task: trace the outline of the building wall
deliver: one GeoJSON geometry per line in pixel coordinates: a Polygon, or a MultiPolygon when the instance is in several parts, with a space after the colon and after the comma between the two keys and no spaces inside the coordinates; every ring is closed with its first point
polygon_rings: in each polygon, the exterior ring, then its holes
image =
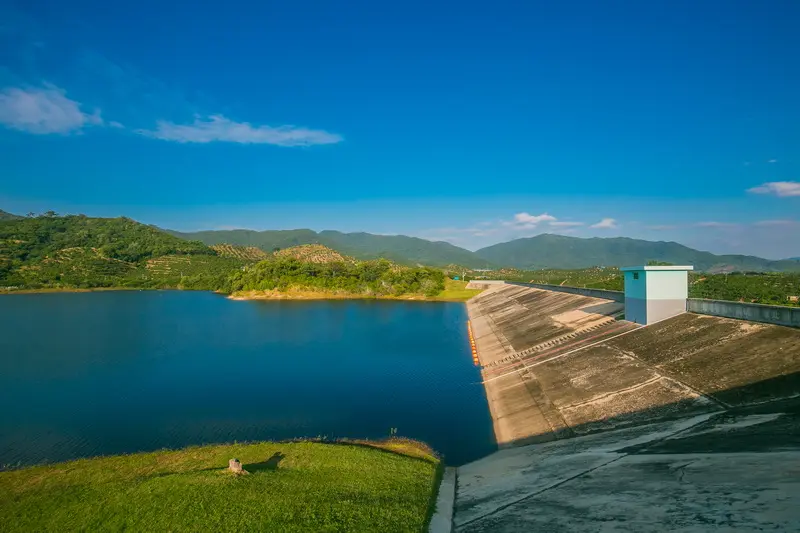
{"type": "Polygon", "coordinates": [[[626,320],[640,324],[647,324],[648,308],[646,300],[642,298],[637,298],[625,297],[625,320],[626,320]]]}
{"type": "Polygon", "coordinates": [[[651,324],[686,312],[686,298],[678,299],[648,299],[646,305],[647,309],[646,316],[647,320],[644,324],[651,324]]]}
{"type": "Polygon", "coordinates": [[[625,287],[626,319],[641,324],[650,324],[686,312],[686,298],[688,294],[688,275],[686,271],[651,271],[642,270],[624,272],[625,287]]]}
{"type": "Polygon", "coordinates": [[[685,271],[649,271],[645,272],[647,297],[648,300],[674,300],[681,299],[685,300],[688,296],[688,273],[685,271]]]}
{"type": "Polygon", "coordinates": [[[624,274],[624,290],[626,297],[641,299],[646,299],[647,277],[647,271],[641,271],[635,273],[638,274],[638,279],[634,279],[634,272],[626,271],[624,274]]]}

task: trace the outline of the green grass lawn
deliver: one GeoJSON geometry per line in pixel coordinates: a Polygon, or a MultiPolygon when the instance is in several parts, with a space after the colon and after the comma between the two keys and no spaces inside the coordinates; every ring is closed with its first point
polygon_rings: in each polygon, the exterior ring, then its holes
{"type": "Polygon", "coordinates": [[[381,445],[388,450],[363,445],[308,442],[218,445],[79,460],[0,473],[0,531],[185,531],[198,532],[250,531],[313,532],[353,531],[424,532],[433,507],[439,471],[439,461],[417,443],[396,440],[381,445]],[[238,458],[250,474],[238,476],[227,471],[228,459],[238,458]]]}
{"type": "Polygon", "coordinates": [[[465,289],[468,282],[449,279],[445,279],[445,289],[434,298],[432,299],[450,301],[465,301],[482,292],[482,289],[465,289]]]}

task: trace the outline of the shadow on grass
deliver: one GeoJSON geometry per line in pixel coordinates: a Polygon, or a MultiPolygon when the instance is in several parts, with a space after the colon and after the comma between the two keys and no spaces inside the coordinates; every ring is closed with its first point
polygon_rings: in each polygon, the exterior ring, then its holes
{"type": "Polygon", "coordinates": [[[276,452],[265,461],[243,465],[244,470],[251,473],[262,471],[273,471],[278,469],[279,464],[286,456],[280,452],[276,452]]]}
{"type": "MultiPolygon", "coordinates": [[[[286,456],[281,452],[275,452],[273,455],[264,461],[242,465],[245,472],[250,473],[254,473],[264,471],[273,471],[278,469],[279,464],[286,456]]],[[[225,465],[220,466],[180,471],[173,471],[161,472],[140,477],[141,480],[148,479],[160,478],[177,475],[191,475],[203,472],[225,472],[229,470],[225,465]]]]}

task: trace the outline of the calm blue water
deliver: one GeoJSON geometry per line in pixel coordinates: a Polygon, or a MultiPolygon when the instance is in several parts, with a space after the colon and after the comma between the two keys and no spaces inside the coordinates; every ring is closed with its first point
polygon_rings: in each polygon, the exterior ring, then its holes
{"type": "Polygon", "coordinates": [[[458,465],[487,455],[495,446],[490,417],[478,370],[472,364],[466,332],[466,311],[462,304],[358,301],[324,302],[236,302],[205,292],[136,292],[0,295],[0,465],[26,464],[206,443],[290,438],[308,436],[380,438],[396,426],[399,435],[425,440],[445,456],[446,463],[458,465]]]}

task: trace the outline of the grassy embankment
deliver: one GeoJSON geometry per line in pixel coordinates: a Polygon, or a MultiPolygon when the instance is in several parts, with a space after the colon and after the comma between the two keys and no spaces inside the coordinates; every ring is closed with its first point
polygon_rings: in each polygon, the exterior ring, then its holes
{"type": "Polygon", "coordinates": [[[434,296],[427,296],[415,293],[411,293],[399,295],[377,295],[339,291],[322,291],[291,287],[286,290],[248,291],[237,291],[230,295],[230,299],[239,300],[334,300],[357,299],[367,299],[413,301],[431,301],[464,302],[482,291],[482,289],[466,289],[467,282],[446,279],[444,290],[434,296]]]}
{"type": "Polygon", "coordinates": [[[433,509],[440,472],[440,461],[423,444],[399,439],[380,443],[355,442],[350,444],[311,442],[235,444],[191,447],[180,450],[94,458],[0,472],[0,531],[216,531],[316,531],[424,531],[433,509]],[[239,476],[226,470],[230,458],[239,458],[248,474],[239,476]]]}

